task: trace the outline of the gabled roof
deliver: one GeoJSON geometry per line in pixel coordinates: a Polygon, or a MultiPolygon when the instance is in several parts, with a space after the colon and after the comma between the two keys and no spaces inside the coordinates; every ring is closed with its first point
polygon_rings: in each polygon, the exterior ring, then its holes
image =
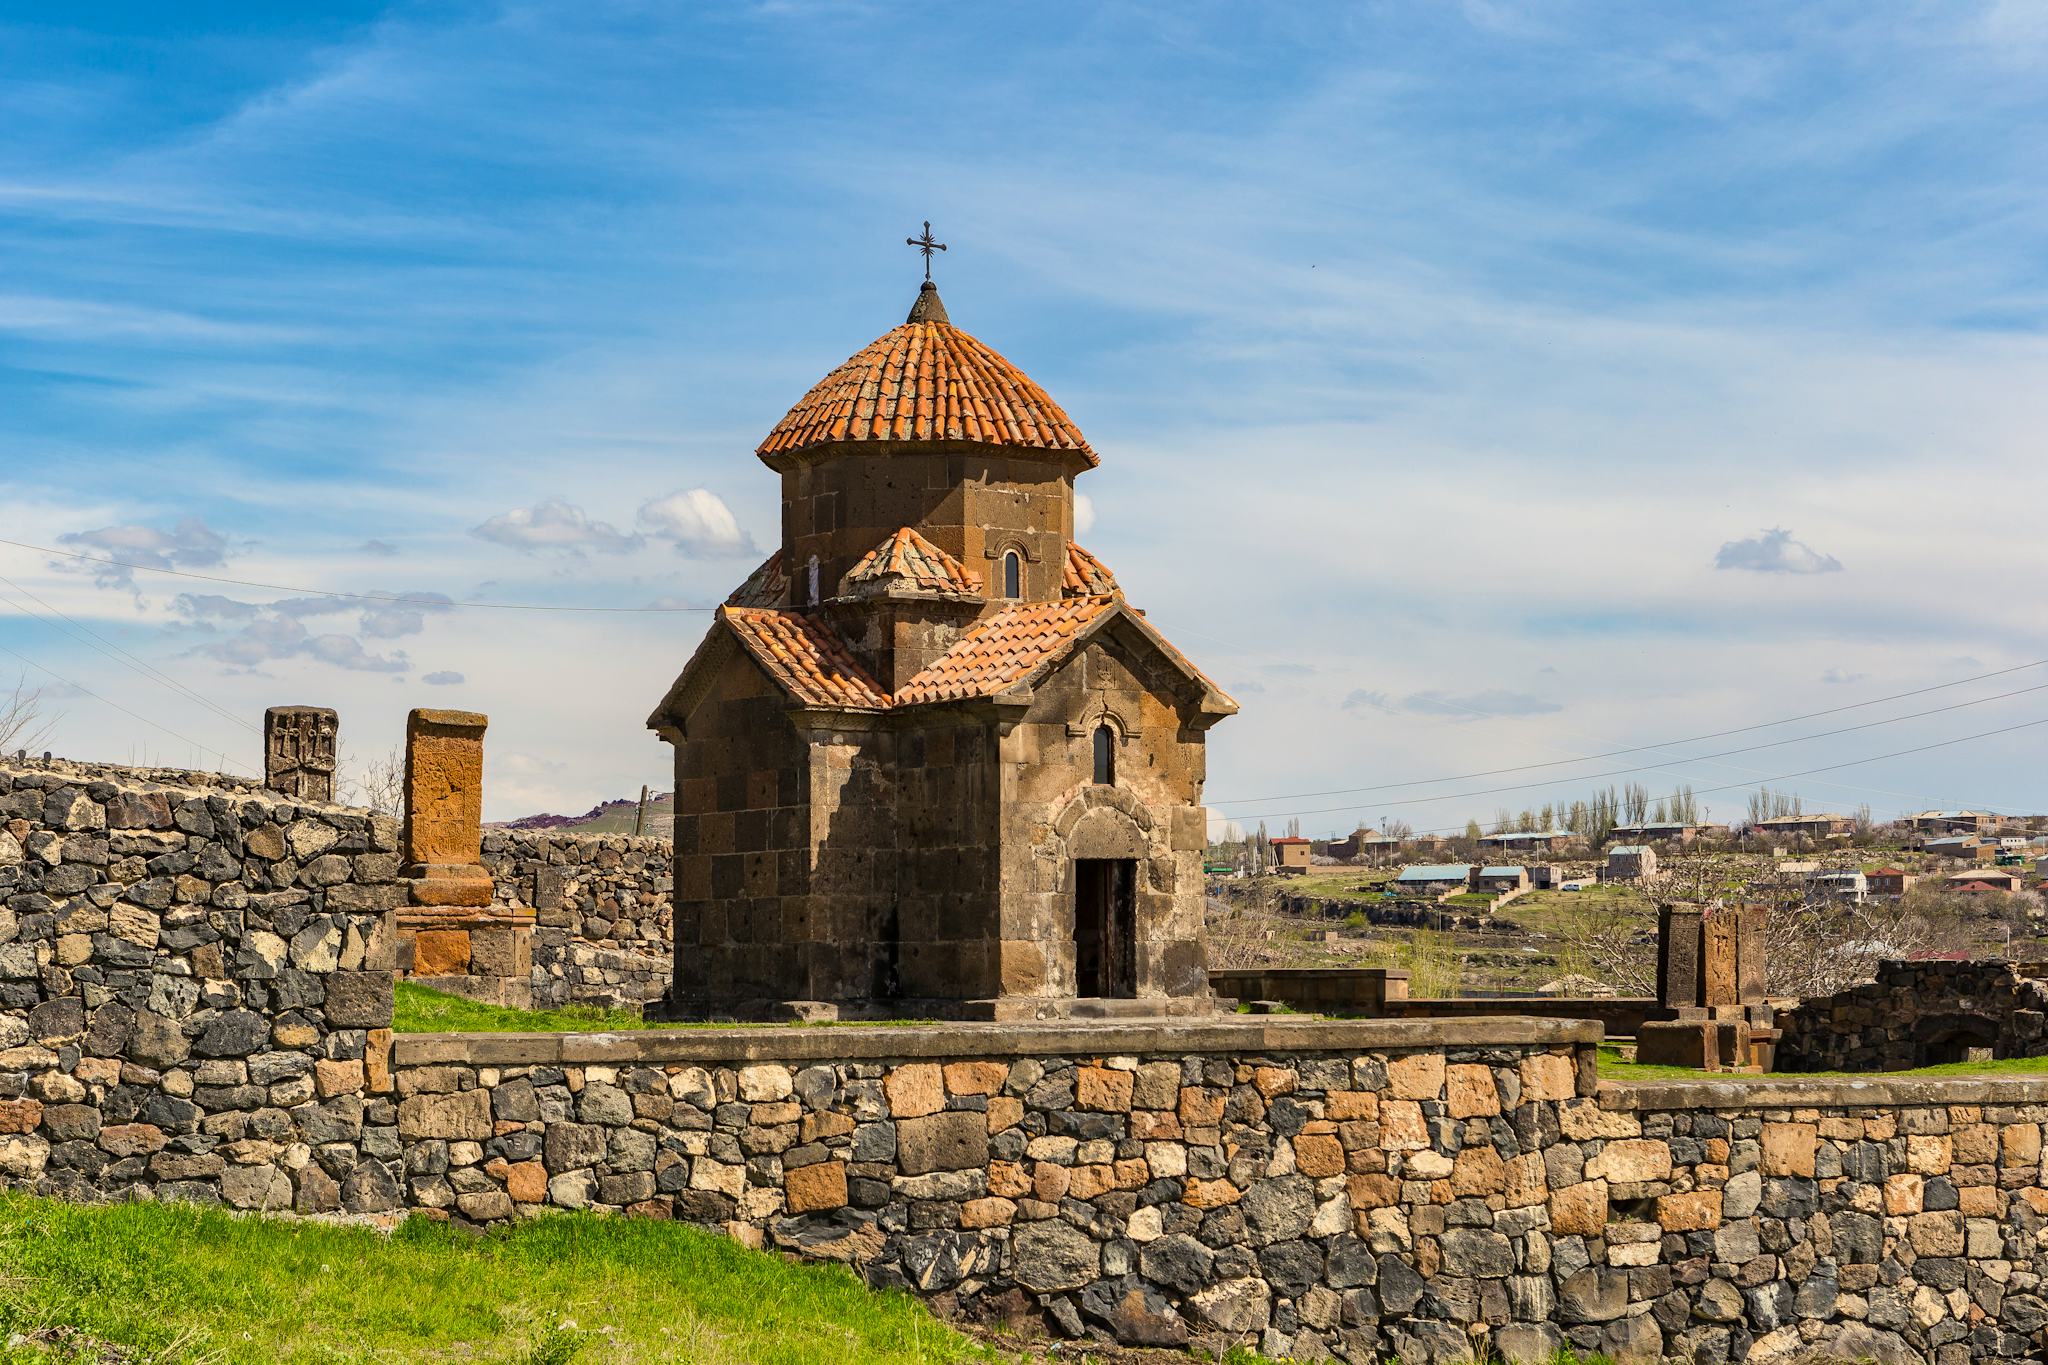
{"type": "Polygon", "coordinates": [[[811,706],[862,709],[884,709],[892,705],[888,693],[863,669],[837,635],[815,617],[796,611],[722,607],[718,616],[762,667],[798,701],[811,706]]]}
{"type": "Polygon", "coordinates": [[[1470,875],[1469,865],[1455,864],[1451,865],[1417,865],[1406,868],[1397,876],[1396,881],[1428,881],[1463,880],[1470,875]]]}
{"type": "Polygon", "coordinates": [[[776,425],[756,450],[764,459],[839,442],[903,443],[917,441],[951,441],[1074,453],[1090,468],[1100,462],[1073,422],[1043,389],[993,349],[951,324],[928,283],[908,321],[879,337],[820,380],[776,425]]]}
{"type": "Polygon", "coordinates": [[[899,692],[898,702],[906,704],[998,695],[1025,680],[1040,666],[1060,654],[1085,626],[1112,606],[1112,598],[1073,598],[1058,602],[1018,604],[986,618],[965,632],[952,648],[909,680],[899,692]]]}
{"type": "Polygon", "coordinates": [[[903,527],[866,555],[845,575],[843,588],[854,591],[864,584],[882,588],[900,585],[955,596],[979,596],[983,578],[910,527],[903,527]]]}
{"type": "Polygon", "coordinates": [[[784,566],[782,552],[778,549],[751,574],[727,599],[727,605],[750,607],[775,607],[784,603],[788,598],[789,578],[784,566]]]}
{"type": "Polygon", "coordinates": [[[1065,595],[1107,595],[1120,591],[1117,581],[1109,569],[1097,558],[1074,542],[1068,542],[1061,589],[1065,595]]]}

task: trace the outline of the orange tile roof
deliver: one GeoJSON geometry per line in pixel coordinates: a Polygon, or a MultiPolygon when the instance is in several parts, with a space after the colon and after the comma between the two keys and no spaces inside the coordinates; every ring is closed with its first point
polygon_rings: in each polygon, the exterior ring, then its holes
{"type": "Polygon", "coordinates": [[[845,645],[821,620],[799,612],[724,606],[719,613],[745,647],[779,683],[803,704],[833,708],[886,709],[892,704],[888,693],[862,668],[845,645]]]}
{"type": "Polygon", "coordinates": [[[894,442],[948,440],[1078,453],[1092,468],[1099,460],[1070,418],[1042,388],[993,349],[941,319],[906,322],[875,340],[818,382],[774,427],[756,451],[763,456],[795,452],[834,442],[894,442]]]}
{"type": "Polygon", "coordinates": [[[1070,541],[1067,546],[1062,585],[1063,595],[1107,595],[1120,590],[1115,577],[1103,563],[1076,543],[1070,541]]]}
{"type": "Polygon", "coordinates": [[[951,649],[908,681],[895,697],[898,705],[996,695],[1026,678],[1039,666],[1060,653],[1084,627],[1113,602],[1107,597],[1078,597],[1057,602],[1020,604],[989,616],[964,633],[951,649]]]}
{"type": "Polygon", "coordinates": [[[782,551],[777,550],[752,573],[727,599],[727,605],[750,607],[774,607],[782,605],[788,597],[789,577],[784,567],[782,551]]]}
{"type": "Polygon", "coordinates": [[[862,558],[845,576],[848,583],[877,582],[890,578],[906,579],[915,586],[957,594],[979,594],[982,587],[981,576],[909,527],[904,527],[862,558]]]}

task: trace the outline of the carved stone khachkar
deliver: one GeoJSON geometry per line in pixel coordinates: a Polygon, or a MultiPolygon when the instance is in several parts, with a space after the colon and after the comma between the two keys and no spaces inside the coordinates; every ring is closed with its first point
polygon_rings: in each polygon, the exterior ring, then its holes
{"type": "Polygon", "coordinates": [[[481,862],[482,742],[488,718],[480,713],[416,708],[408,715],[404,774],[405,818],[402,848],[413,904],[427,906],[488,906],[492,900],[493,882],[481,862]]]}
{"type": "Polygon", "coordinates": [[[266,709],[264,721],[265,787],[298,799],[328,803],[334,800],[338,723],[338,713],[330,708],[307,706],[283,706],[266,709]]]}
{"type": "Polygon", "coordinates": [[[1639,1030],[1637,1060],[1647,1064],[1687,1066],[1708,1070],[1769,1069],[1777,1036],[1772,1009],[1765,1001],[1766,977],[1765,947],[1766,909],[1756,906],[1710,910],[1687,906],[1660,907],[1657,989],[1661,1017],[1646,1021],[1639,1030]]]}
{"type": "Polygon", "coordinates": [[[482,742],[487,716],[461,711],[415,709],[408,716],[405,770],[405,820],[401,848],[409,904],[398,911],[399,959],[405,973],[439,989],[497,1003],[524,1007],[531,1002],[532,906],[494,903],[495,882],[481,860],[482,742]]]}

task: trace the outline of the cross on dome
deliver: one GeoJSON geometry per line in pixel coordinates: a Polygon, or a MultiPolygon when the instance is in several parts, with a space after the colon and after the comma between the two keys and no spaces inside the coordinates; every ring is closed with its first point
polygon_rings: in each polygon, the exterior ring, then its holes
{"type": "Polygon", "coordinates": [[[922,236],[915,238],[906,238],[906,244],[920,250],[924,258],[924,279],[928,285],[931,281],[931,258],[934,251],[944,252],[948,249],[946,244],[935,241],[931,233],[931,224],[929,220],[924,220],[922,236]]]}

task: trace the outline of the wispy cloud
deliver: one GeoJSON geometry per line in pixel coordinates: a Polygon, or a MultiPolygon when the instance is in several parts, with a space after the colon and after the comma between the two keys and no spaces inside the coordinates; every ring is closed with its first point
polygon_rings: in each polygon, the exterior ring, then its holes
{"type": "Polygon", "coordinates": [[[226,562],[231,548],[227,537],[207,526],[202,516],[181,517],[169,531],[142,524],[111,525],[88,531],[59,535],[59,544],[76,546],[118,562],[87,563],[76,560],[52,560],[50,566],[61,571],[90,573],[98,586],[134,590],[136,586],[132,565],[158,569],[182,568],[193,569],[218,567],[226,562]]]}
{"type": "Polygon", "coordinates": [[[1715,554],[1716,569],[1803,575],[1839,572],[1843,567],[1840,560],[1794,538],[1790,531],[1780,528],[1765,531],[1754,537],[1724,543],[1715,554]]]}
{"type": "Polygon", "coordinates": [[[1561,711],[1563,707],[1557,703],[1527,694],[1501,689],[1487,689],[1465,694],[1436,690],[1415,692],[1396,698],[1380,690],[1355,689],[1339,705],[1346,710],[1370,709],[1387,713],[1438,716],[1467,720],[1545,715],[1561,711]]]}
{"type": "Polygon", "coordinates": [[[517,508],[490,518],[470,532],[479,538],[530,553],[555,553],[580,556],[586,552],[621,554],[637,549],[643,542],[640,536],[622,532],[609,524],[588,517],[582,509],[559,497],[550,497],[528,508],[517,508]]]}

